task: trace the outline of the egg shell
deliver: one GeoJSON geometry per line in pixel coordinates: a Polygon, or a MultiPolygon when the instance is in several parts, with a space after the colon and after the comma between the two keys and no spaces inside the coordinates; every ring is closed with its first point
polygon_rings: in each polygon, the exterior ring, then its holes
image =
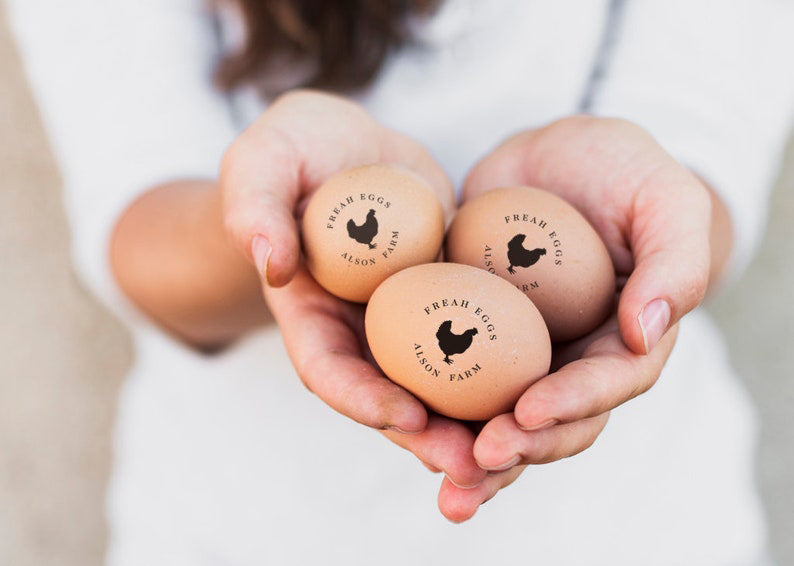
{"type": "Polygon", "coordinates": [[[403,270],[384,281],[372,296],[366,310],[365,321],[366,335],[372,354],[382,370],[390,379],[411,392],[429,408],[443,415],[463,420],[485,420],[513,409],[515,403],[530,384],[548,373],[551,359],[551,343],[547,329],[537,308],[516,288],[498,277],[473,267],[450,263],[436,263],[416,266],[403,270]]]}
{"type": "Polygon", "coordinates": [[[442,205],[430,186],[416,174],[396,165],[375,164],[358,167],[341,172],[328,179],[310,199],[302,220],[303,245],[307,266],[314,278],[328,291],[341,298],[356,302],[366,302],[376,287],[390,275],[409,266],[433,261],[437,258],[443,241],[444,217],[442,205]]]}
{"type": "Polygon", "coordinates": [[[526,187],[511,187],[491,190],[469,201],[458,211],[448,231],[445,251],[449,260],[478,267],[504,278],[528,296],[543,315],[553,341],[565,341],[580,337],[595,329],[612,311],[616,289],[614,269],[607,248],[595,230],[580,212],[563,199],[547,191],[526,187]]]}

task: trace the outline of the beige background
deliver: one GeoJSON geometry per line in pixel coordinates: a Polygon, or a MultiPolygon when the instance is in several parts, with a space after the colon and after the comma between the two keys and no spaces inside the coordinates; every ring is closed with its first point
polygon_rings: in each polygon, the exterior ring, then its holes
{"type": "MultiPolygon", "coordinates": [[[[122,326],[91,298],[72,274],[68,257],[69,235],[60,200],[60,182],[42,128],[4,22],[0,5],[0,313],[0,564],[23,566],[94,566],[102,561],[107,533],[103,518],[104,492],[109,472],[111,431],[119,387],[132,356],[129,339],[122,326]]],[[[709,305],[728,336],[735,363],[745,377],[762,415],[762,431],[757,476],[770,518],[773,550],[779,564],[794,564],[794,428],[791,424],[791,407],[794,402],[794,382],[790,377],[794,359],[794,268],[791,261],[794,245],[794,143],[773,197],[772,216],[762,251],[741,281],[709,305]]]]}

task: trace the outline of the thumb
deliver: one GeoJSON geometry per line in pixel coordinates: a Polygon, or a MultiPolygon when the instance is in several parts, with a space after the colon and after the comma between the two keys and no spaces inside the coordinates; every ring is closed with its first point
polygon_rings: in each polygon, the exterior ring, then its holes
{"type": "Polygon", "coordinates": [[[618,307],[618,319],[621,335],[627,346],[636,353],[648,354],[668,329],[703,300],[708,285],[710,266],[709,236],[711,213],[711,202],[707,189],[685,167],[677,165],[657,174],[637,193],[632,206],[628,234],[629,243],[633,253],[635,266],[621,294],[618,307]]]}
{"type": "Polygon", "coordinates": [[[236,248],[255,265],[262,280],[270,286],[280,287],[290,282],[298,267],[300,254],[300,245],[295,212],[300,193],[299,159],[294,147],[275,130],[259,131],[249,130],[241,135],[226,152],[221,165],[220,180],[226,229],[236,248]]]}

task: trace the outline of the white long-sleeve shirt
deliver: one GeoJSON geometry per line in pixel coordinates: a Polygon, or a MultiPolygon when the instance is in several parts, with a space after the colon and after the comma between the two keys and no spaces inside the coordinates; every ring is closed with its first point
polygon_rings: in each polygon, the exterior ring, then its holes
{"type": "MultiPolygon", "coordinates": [[[[221,154],[230,141],[265,106],[246,90],[227,97],[214,90],[209,77],[221,51],[238,38],[232,19],[220,17],[198,0],[75,1],[6,0],[7,10],[64,178],[64,200],[72,224],[75,265],[89,286],[127,321],[135,336],[136,360],[120,403],[114,480],[110,492],[111,564],[364,564],[524,562],[543,564],[754,564],[764,553],[763,525],[752,481],[753,417],[745,394],[730,371],[718,332],[701,311],[685,318],[677,346],[659,383],[648,393],[616,410],[597,444],[577,458],[532,469],[464,526],[447,525],[434,508],[437,479],[374,433],[333,413],[304,391],[288,362],[275,328],[264,329],[218,357],[204,358],[180,346],[134,312],[114,284],[107,261],[108,236],[119,214],[137,194],[158,182],[185,177],[215,177],[221,154]]],[[[765,201],[794,109],[794,3],[782,0],[489,1],[448,0],[430,21],[416,23],[418,44],[391,56],[374,85],[356,97],[380,120],[426,144],[458,184],[469,167],[507,135],[582,110],[629,118],[648,128],[671,153],[709,180],[730,208],[737,238],[737,266],[745,262],[759,237],[765,214],[765,201]]]]}

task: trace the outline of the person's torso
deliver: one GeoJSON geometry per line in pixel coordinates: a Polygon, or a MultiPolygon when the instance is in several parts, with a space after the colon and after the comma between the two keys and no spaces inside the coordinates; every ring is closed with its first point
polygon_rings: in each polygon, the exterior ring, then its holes
{"type": "MultiPolygon", "coordinates": [[[[414,21],[414,42],[388,58],[374,83],[359,93],[350,93],[379,121],[423,143],[446,170],[458,190],[467,170],[504,138],[523,129],[540,126],[554,119],[580,111],[605,32],[609,12],[607,0],[584,2],[569,0],[555,2],[496,0],[489,2],[470,0],[447,0],[431,18],[414,21]]],[[[244,89],[233,98],[241,128],[250,123],[265,106],[252,89],[244,89]]],[[[224,38],[227,47],[239,44],[240,27],[232,13],[227,13],[224,38]]]]}
{"type": "MultiPolygon", "coordinates": [[[[703,314],[695,314],[682,330],[679,344],[659,384],[646,395],[616,410],[600,439],[584,454],[555,464],[528,468],[516,483],[482,508],[473,520],[463,525],[448,524],[434,506],[440,477],[431,474],[414,458],[374,432],[333,412],[301,385],[284,351],[277,328],[265,329],[212,359],[187,351],[153,328],[136,328],[138,359],[124,393],[118,433],[116,474],[111,493],[111,517],[115,535],[111,564],[143,563],[167,553],[171,564],[477,564],[512,561],[540,564],[636,564],[636,557],[648,552],[643,564],[729,564],[760,548],[760,521],[747,467],[753,422],[745,399],[730,375],[716,330],[703,314]],[[697,528],[708,520],[718,540],[703,539],[697,528]],[[723,494],[735,487],[735,498],[724,501],[723,494]],[[161,544],[147,547],[136,535],[161,544]]],[[[580,110],[607,21],[607,2],[538,2],[448,0],[434,18],[417,28],[417,44],[391,56],[373,86],[355,97],[380,121],[426,144],[459,187],[468,168],[506,136],[580,110]]],[[[241,128],[265,107],[249,91],[234,97],[241,128]]]]}

